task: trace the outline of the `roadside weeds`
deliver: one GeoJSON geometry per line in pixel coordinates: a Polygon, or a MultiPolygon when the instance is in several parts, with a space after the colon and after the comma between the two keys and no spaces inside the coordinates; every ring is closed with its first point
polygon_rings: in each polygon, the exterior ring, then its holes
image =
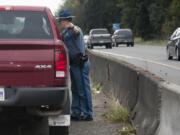
{"type": "MultiPolygon", "coordinates": [[[[113,96],[112,95],[110,96],[105,95],[107,98],[107,100],[105,104],[106,104],[106,110],[104,114],[103,115],[103,119],[104,117],[105,121],[107,121],[111,123],[118,123],[122,124],[122,127],[117,131],[119,135],[136,135],[136,128],[131,124],[130,115],[131,115],[130,112],[127,107],[125,107],[119,103],[119,101],[113,96]]],[[[103,89],[101,85],[99,84],[95,84],[97,85],[93,85],[93,95],[95,96],[101,93],[103,93],[103,89]]]]}
{"type": "Polygon", "coordinates": [[[112,122],[116,122],[127,123],[129,122],[130,113],[127,108],[121,105],[118,100],[113,97],[111,98],[110,99],[110,100],[107,105],[107,111],[104,116],[106,119],[112,122]]]}
{"type": "Polygon", "coordinates": [[[118,130],[119,134],[122,135],[134,135],[136,134],[136,130],[135,127],[132,126],[130,118],[130,112],[127,108],[127,107],[122,106],[119,102],[115,97],[111,96],[110,100],[107,105],[107,111],[104,115],[105,119],[111,122],[115,122],[124,124],[123,125],[122,128],[118,130]]]}
{"type": "Polygon", "coordinates": [[[99,84],[93,84],[92,89],[92,91],[93,95],[101,93],[103,88],[102,85],[98,83],[99,84]]]}

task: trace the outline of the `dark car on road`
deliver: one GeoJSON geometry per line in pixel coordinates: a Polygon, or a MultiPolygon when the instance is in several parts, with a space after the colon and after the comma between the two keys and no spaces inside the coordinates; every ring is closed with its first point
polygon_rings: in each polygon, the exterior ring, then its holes
{"type": "Polygon", "coordinates": [[[134,45],[134,38],[133,33],[131,29],[118,29],[120,30],[116,30],[113,35],[112,37],[113,45],[117,47],[118,47],[119,44],[126,44],[128,47],[131,46],[133,47],[134,45]]]}
{"type": "Polygon", "coordinates": [[[105,46],[108,50],[108,48],[112,48],[112,44],[111,35],[108,31],[108,30],[104,28],[102,29],[92,29],[89,34],[89,41],[88,48],[93,49],[95,45],[96,46],[105,46]]]}
{"type": "Polygon", "coordinates": [[[174,58],[172,57],[176,57],[179,62],[180,60],[180,27],[178,28],[177,28],[173,34],[171,36],[167,45],[167,51],[166,49],[167,53],[167,57],[169,61],[170,60],[174,58]]]}
{"type": "MultiPolygon", "coordinates": [[[[24,121],[23,126],[25,126],[28,118],[32,121],[37,121],[39,122],[44,119],[48,118],[47,124],[47,128],[49,128],[50,135],[60,134],[67,135],[68,133],[68,128],[70,121],[70,92],[68,80],[69,76],[68,67],[69,69],[67,50],[61,39],[55,20],[49,8],[43,7],[8,6],[1,6],[0,9],[0,122],[8,123],[8,119],[15,121],[24,121]]],[[[47,130],[39,128],[41,133],[47,130]]]]}

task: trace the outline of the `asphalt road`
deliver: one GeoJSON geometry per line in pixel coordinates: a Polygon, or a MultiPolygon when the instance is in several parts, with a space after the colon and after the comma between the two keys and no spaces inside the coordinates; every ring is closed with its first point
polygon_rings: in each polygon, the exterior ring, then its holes
{"type": "Polygon", "coordinates": [[[135,47],[128,47],[121,45],[123,46],[115,47],[112,49],[106,49],[103,47],[95,47],[94,52],[100,53],[104,55],[106,55],[110,57],[114,57],[132,64],[138,67],[140,67],[151,72],[159,77],[160,77],[169,82],[174,83],[178,85],[180,85],[180,61],[175,60],[177,59],[171,60],[167,60],[166,55],[166,47],[164,46],[151,46],[135,45],[135,47]]]}

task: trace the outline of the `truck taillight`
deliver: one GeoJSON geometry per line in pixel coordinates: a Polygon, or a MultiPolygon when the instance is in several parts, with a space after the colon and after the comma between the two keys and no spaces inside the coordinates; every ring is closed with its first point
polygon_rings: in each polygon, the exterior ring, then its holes
{"type": "Polygon", "coordinates": [[[55,63],[55,67],[56,75],[55,73],[56,78],[66,78],[67,76],[67,59],[66,52],[63,46],[58,46],[55,51],[55,58],[56,56],[55,63]]]}
{"type": "Polygon", "coordinates": [[[12,10],[12,7],[10,6],[0,6],[0,11],[3,11],[8,10],[6,11],[10,10],[8,11],[12,10]]]}

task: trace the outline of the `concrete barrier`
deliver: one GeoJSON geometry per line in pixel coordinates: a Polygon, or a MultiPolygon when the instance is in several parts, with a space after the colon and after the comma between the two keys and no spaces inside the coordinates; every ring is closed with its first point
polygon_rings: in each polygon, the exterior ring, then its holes
{"type": "Polygon", "coordinates": [[[131,70],[136,68],[131,65],[115,59],[112,59],[108,57],[96,54],[97,53],[90,52],[92,53],[89,53],[91,64],[91,78],[94,83],[99,84],[102,86],[103,86],[103,90],[107,93],[113,94],[115,97],[119,99],[120,103],[126,106],[131,110],[133,109],[136,104],[137,100],[137,96],[138,92],[137,93],[138,82],[137,84],[138,78],[138,72],[135,70],[131,70]]]}
{"type": "Polygon", "coordinates": [[[107,66],[108,68],[108,63],[107,59],[106,59],[102,57],[98,57],[94,55],[90,55],[91,63],[91,76],[93,76],[92,79],[92,81],[97,83],[103,86],[103,88],[108,80],[108,70],[107,66]]]}
{"type": "Polygon", "coordinates": [[[139,74],[138,87],[138,101],[133,111],[133,121],[136,127],[138,135],[154,135],[159,125],[160,120],[160,116],[161,98],[161,93],[159,89],[159,84],[162,80],[147,72],[142,72],[139,74]]]}
{"type": "Polygon", "coordinates": [[[140,68],[135,67],[127,63],[103,54],[99,54],[89,51],[89,53],[91,64],[91,78],[94,83],[102,85],[106,93],[110,93],[117,97],[122,104],[127,106],[132,113],[132,119],[134,124],[137,129],[137,135],[179,135],[180,133],[180,87],[173,84],[169,84],[157,77],[148,72],[144,71],[140,68]]]}
{"type": "Polygon", "coordinates": [[[162,84],[161,82],[160,88],[162,95],[161,95],[162,97],[161,110],[160,125],[156,133],[156,135],[180,135],[180,86],[177,86],[177,85],[164,82],[162,84]]]}

